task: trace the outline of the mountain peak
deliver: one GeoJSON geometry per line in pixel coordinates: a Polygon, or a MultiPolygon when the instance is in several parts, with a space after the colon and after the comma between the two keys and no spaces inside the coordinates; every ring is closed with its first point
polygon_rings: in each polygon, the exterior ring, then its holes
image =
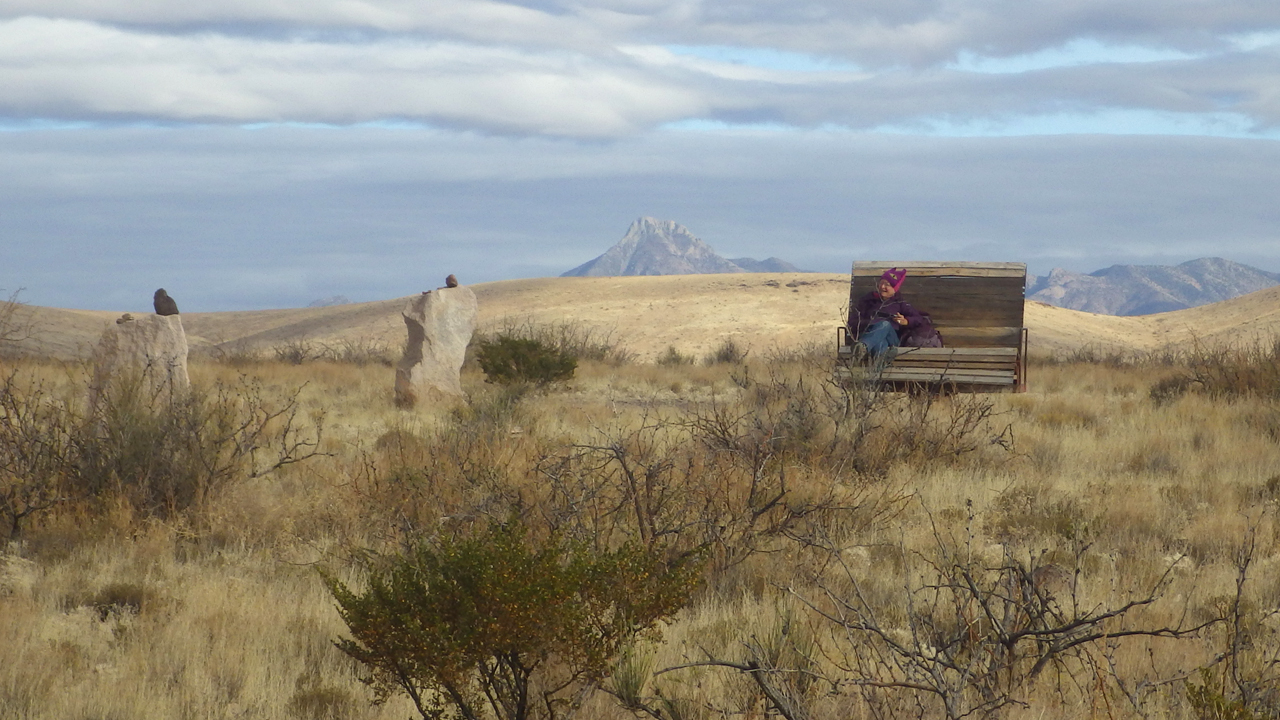
{"type": "Polygon", "coordinates": [[[747,272],[743,268],[721,257],[707,244],[695,236],[685,227],[671,220],[662,220],[645,216],[634,221],[622,239],[605,253],[590,261],[563,274],[562,277],[654,275],[726,273],[747,272]]]}
{"type": "Polygon", "coordinates": [[[1272,273],[1221,258],[1201,258],[1172,266],[1150,265],[1115,265],[1084,275],[1056,268],[1046,277],[1040,277],[1027,287],[1027,298],[1066,308],[1110,315],[1141,315],[1178,310],[1228,299],[1280,284],[1280,274],[1272,273]]]}

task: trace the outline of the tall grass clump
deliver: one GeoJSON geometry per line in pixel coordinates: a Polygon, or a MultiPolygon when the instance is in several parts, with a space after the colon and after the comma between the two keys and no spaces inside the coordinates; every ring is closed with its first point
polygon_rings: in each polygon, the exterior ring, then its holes
{"type": "Polygon", "coordinates": [[[656,363],[661,366],[676,367],[686,365],[693,365],[697,359],[692,355],[687,355],[682,353],[673,345],[669,345],[665,352],[656,358],[656,363]]]}
{"type": "Polygon", "coordinates": [[[732,338],[726,338],[721,344],[708,353],[704,359],[704,364],[708,365],[723,364],[737,364],[743,362],[747,357],[749,350],[739,345],[737,341],[732,338]]]}

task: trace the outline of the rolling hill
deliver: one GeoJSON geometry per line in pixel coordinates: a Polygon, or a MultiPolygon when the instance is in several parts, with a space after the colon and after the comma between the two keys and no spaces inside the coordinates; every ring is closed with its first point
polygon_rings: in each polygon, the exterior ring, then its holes
{"type": "MultiPolygon", "coordinates": [[[[684,354],[703,355],[730,337],[757,352],[816,343],[834,345],[836,328],[843,320],[848,294],[847,274],[793,273],[742,273],[705,275],[545,278],[494,282],[471,286],[479,298],[481,330],[494,329],[506,323],[572,322],[609,334],[643,360],[655,358],[672,345],[684,354]]],[[[1219,343],[1280,335],[1280,286],[1218,303],[1156,315],[1120,317],[1081,312],[1029,301],[1025,309],[1033,354],[1058,354],[1088,345],[1103,348],[1130,347],[1147,350],[1170,344],[1219,343]]],[[[397,349],[405,338],[400,311],[407,297],[373,302],[309,308],[213,313],[184,313],[183,322],[193,351],[268,347],[293,342],[380,344],[397,349]]],[[[20,346],[21,352],[63,359],[84,358],[100,334],[120,313],[23,306],[19,318],[30,321],[34,332],[20,346]]]]}

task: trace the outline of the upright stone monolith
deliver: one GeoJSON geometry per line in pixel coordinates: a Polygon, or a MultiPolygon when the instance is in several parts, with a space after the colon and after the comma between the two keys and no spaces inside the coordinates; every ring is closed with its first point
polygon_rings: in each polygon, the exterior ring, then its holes
{"type": "Polygon", "coordinates": [[[107,326],[93,353],[93,382],[90,388],[90,407],[96,407],[101,398],[112,390],[113,385],[123,382],[137,383],[136,388],[147,403],[169,402],[176,394],[185,394],[190,386],[188,371],[188,346],[180,315],[151,315],[135,318],[126,314],[113,324],[107,326]]]}
{"type": "Polygon", "coordinates": [[[473,335],[478,314],[477,300],[473,291],[466,287],[447,287],[423,293],[410,299],[402,312],[408,333],[404,354],[396,367],[395,400],[401,407],[411,407],[419,400],[431,395],[461,397],[460,371],[464,361],[466,349],[473,335]]]}

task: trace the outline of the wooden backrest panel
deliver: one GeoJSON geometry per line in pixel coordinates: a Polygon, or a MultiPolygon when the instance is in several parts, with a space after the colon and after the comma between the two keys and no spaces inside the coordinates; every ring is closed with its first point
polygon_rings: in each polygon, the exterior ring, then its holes
{"type": "Polygon", "coordinates": [[[925,262],[860,262],[853,264],[850,301],[851,307],[865,294],[875,289],[876,282],[885,270],[894,267],[906,268],[907,276],[901,291],[902,297],[918,309],[928,313],[949,347],[1017,347],[1020,341],[1020,330],[1023,326],[1026,265],[1021,263],[925,262]],[[949,334],[947,328],[955,328],[956,332],[949,334]]]}

